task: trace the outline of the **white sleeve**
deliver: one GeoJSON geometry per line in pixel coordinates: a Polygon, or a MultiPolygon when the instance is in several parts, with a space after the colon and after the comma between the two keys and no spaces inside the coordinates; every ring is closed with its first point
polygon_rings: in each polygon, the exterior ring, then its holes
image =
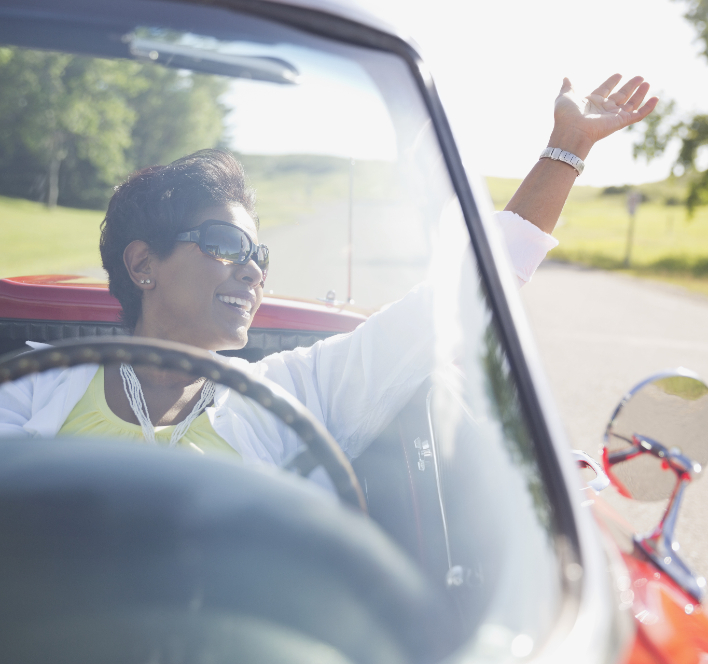
{"type": "MultiPolygon", "coordinates": [[[[372,316],[352,333],[333,336],[313,346],[275,354],[258,363],[261,374],[277,383],[297,398],[322,422],[350,457],[356,457],[406,403],[433,368],[435,357],[432,284],[426,282],[418,286],[402,299],[372,316]]],[[[515,213],[503,212],[497,215],[519,282],[526,283],[550,249],[557,245],[557,241],[515,213]]],[[[285,457],[294,450],[290,433],[284,433],[282,438],[285,457]]]]}
{"type": "Polygon", "coordinates": [[[24,425],[28,422],[32,414],[33,376],[28,377],[12,382],[6,383],[0,386],[0,438],[26,438],[31,435],[24,429],[24,425]]]}
{"type": "Polygon", "coordinates": [[[509,211],[502,211],[495,214],[497,220],[506,244],[508,252],[520,286],[528,282],[548,252],[559,244],[557,240],[517,214],[509,211]]]}
{"type": "MultiPolygon", "coordinates": [[[[34,397],[37,375],[33,374],[23,378],[0,385],[0,438],[27,438],[33,436],[32,432],[27,430],[24,426],[32,419],[34,406],[34,397]]],[[[52,346],[43,343],[28,341],[25,343],[32,349],[38,349],[52,346]]]]}
{"type": "MultiPolygon", "coordinates": [[[[34,386],[36,376],[30,375],[19,380],[13,381],[0,385],[0,438],[27,438],[31,435],[23,426],[32,418],[32,413],[34,386]]],[[[39,344],[32,342],[26,342],[32,349],[46,346],[46,344],[39,344]]]]}
{"type": "Polygon", "coordinates": [[[275,354],[258,363],[264,367],[263,375],[279,384],[304,404],[326,427],[350,457],[355,457],[375,438],[406,403],[433,368],[434,331],[430,314],[432,310],[432,293],[428,284],[421,284],[399,301],[373,315],[353,332],[331,337],[312,346],[275,354]]]}
{"type": "Polygon", "coordinates": [[[68,368],[56,368],[27,376],[18,380],[0,385],[0,438],[14,437],[23,438],[54,438],[71,411],[88,387],[98,368],[94,363],[68,368]]]}

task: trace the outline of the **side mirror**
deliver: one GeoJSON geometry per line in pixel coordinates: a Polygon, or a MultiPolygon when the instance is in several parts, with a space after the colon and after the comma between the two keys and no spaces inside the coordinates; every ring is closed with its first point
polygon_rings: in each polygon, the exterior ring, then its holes
{"type": "Polygon", "coordinates": [[[683,493],[688,485],[697,477],[708,460],[708,386],[695,375],[682,369],[650,377],[632,389],[620,402],[607,426],[602,454],[605,471],[618,491],[626,497],[642,501],[669,500],[666,511],[654,531],[644,536],[635,536],[635,542],[654,563],[700,602],[706,579],[695,576],[677,554],[679,547],[673,536],[683,493]]]}

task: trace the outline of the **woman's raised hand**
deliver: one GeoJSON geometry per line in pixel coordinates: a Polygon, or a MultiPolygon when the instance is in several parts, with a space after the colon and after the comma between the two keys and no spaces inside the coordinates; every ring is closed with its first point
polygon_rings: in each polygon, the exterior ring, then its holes
{"type": "MultiPolygon", "coordinates": [[[[655,96],[642,105],[649,88],[641,77],[634,77],[616,92],[611,93],[621,79],[621,75],[615,73],[584,99],[576,95],[569,80],[565,77],[560,93],[555,102],[554,127],[547,146],[568,151],[585,161],[594,143],[625,127],[642,120],[655,108],[658,100],[655,96]]],[[[517,213],[549,234],[553,230],[578,172],[567,164],[549,159],[540,159],[523,182],[505,209],[517,213]]]]}
{"type": "Polygon", "coordinates": [[[659,98],[653,97],[642,105],[650,85],[638,76],[631,79],[615,93],[611,93],[622,78],[620,74],[614,74],[589,95],[585,98],[579,98],[573,89],[569,79],[565,78],[560,93],[555,102],[554,118],[555,122],[553,133],[549,145],[571,151],[584,159],[594,143],[625,127],[642,120],[655,108],[659,98]]]}

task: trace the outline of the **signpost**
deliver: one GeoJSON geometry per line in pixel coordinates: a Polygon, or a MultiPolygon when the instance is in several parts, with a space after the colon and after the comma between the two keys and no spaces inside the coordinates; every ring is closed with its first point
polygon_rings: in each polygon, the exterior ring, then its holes
{"type": "Polygon", "coordinates": [[[629,268],[631,264],[631,253],[634,235],[635,220],[636,210],[642,199],[641,193],[635,191],[630,193],[627,198],[627,209],[630,217],[628,229],[626,249],[625,255],[623,263],[624,267],[629,268]]]}

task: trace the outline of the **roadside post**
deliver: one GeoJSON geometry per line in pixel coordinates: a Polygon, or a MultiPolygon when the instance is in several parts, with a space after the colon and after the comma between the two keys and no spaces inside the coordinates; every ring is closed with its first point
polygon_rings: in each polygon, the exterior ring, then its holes
{"type": "Polygon", "coordinates": [[[629,268],[631,264],[631,252],[633,243],[635,223],[636,210],[642,199],[641,192],[633,191],[627,196],[627,208],[629,215],[629,222],[625,255],[623,263],[624,267],[629,268]]]}

